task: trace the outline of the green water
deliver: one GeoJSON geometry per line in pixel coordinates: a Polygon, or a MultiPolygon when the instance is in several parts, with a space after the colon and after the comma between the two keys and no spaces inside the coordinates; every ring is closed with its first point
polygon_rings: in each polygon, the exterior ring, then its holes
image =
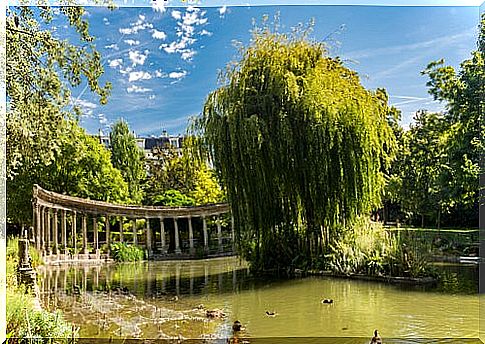
{"type": "MultiPolygon", "coordinates": [[[[446,272],[446,283],[431,288],[390,285],[383,283],[323,277],[311,277],[289,280],[261,280],[250,277],[246,264],[235,257],[209,260],[169,262],[151,262],[136,264],[107,265],[94,267],[48,267],[40,274],[42,301],[48,309],[61,309],[67,319],[79,326],[81,337],[98,338],[231,338],[233,321],[238,320],[247,328],[241,335],[249,342],[285,342],[284,337],[294,337],[285,341],[300,342],[305,337],[305,342],[326,343],[368,343],[375,328],[379,330],[386,343],[453,342],[448,340],[418,340],[421,338],[478,338],[479,319],[478,290],[478,270],[476,266],[441,265],[439,269],[446,272]],[[226,319],[207,319],[205,309],[223,309],[226,319]],[[330,305],[320,303],[323,298],[331,298],[335,302],[330,305]],[[276,317],[267,317],[265,311],[276,311],[276,317]],[[343,337],[328,341],[320,337],[343,337]],[[80,293],[73,292],[73,285],[81,289],[80,293]],[[205,308],[197,309],[202,304],[205,308]]],[[[455,343],[466,342],[462,339],[455,343]]]]}

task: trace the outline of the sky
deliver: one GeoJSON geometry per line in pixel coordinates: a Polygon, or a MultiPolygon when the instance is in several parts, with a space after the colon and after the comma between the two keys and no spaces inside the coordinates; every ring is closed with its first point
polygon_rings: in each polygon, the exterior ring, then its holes
{"type": "MultiPolygon", "coordinates": [[[[384,87],[390,95],[390,104],[402,110],[402,126],[408,127],[416,110],[442,111],[445,105],[434,101],[427,91],[427,77],[420,74],[430,61],[444,58],[446,63],[456,68],[476,47],[479,17],[478,7],[328,6],[294,6],[242,6],[153,8],[149,7],[121,7],[113,11],[100,7],[87,7],[91,35],[96,37],[96,45],[102,56],[105,72],[100,81],[111,81],[113,88],[107,105],[100,105],[97,97],[82,85],[73,91],[73,102],[83,109],[81,124],[89,133],[108,132],[109,126],[121,117],[127,120],[132,130],[142,136],[160,135],[163,129],[174,135],[184,133],[189,118],[200,113],[207,95],[219,86],[217,79],[218,71],[238,56],[233,40],[249,43],[253,19],[259,22],[265,13],[271,17],[280,12],[281,31],[288,31],[299,23],[307,23],[312,17],[316,21],[312,38],[327,42],[330,56],[340,56],[346,66],[358,72],[364,86],[370,89],[384,87]]],[[[70,40],[74,35],[60,18],[52,23],[57,35],[70,40]]]]}

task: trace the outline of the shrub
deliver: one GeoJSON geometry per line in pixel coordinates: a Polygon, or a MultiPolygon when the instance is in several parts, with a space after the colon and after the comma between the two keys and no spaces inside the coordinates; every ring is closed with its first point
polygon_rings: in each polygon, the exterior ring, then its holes
{"type": "Polygon", "coordinates": [[[339,230],[340,235],[330,247],[332,251],[325,256],[325,262],[328,268],[336,272],[345,274],[356,273],[362,273],[370,275],[385,275],[398,276],[421,277],[432,273],[427,260],[427,256],[430,249],[429,245],[425,245],[411,234],[388,233],[380,223],[373,223],[367,219],[361,217],[350,227],[339,230]]]}
{"type": "Polygon", "coordinates": [[[32,308],[33,300],[33,296],[26,293],[24,288],[13,289],[9,288],[7,291],[7,305],[6,309],[7,331],[8,338],[31,339],[42,342],[63,342],[71,338],[76,338],[78,335],[77,329],[74,329],[71,324],[65,321],[59,312],[51,313],[45,310],[36,310],[32,308]]]}
{"type": "Polygon", "coordinates": [[[111,244],[111,252],[115,260],[121,262],[129,262],[140,261],[145,259],[145,251],[140,247],[136,245],[132,245],[122,242],[124,243],[115,243],[111,244]]]}

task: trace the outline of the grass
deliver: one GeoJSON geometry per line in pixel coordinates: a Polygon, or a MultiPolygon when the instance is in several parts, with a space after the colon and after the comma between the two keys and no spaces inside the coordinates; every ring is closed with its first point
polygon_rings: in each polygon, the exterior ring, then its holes
{"type": "MultiPolygon", "coordinates": [[[[69,323],[64,320],[60,312],[51,313],[45,310],[38,310],[33,307],[34,297],[32,291],[25,286],[19,283],[17,276],[17,270],[19,261],[18,254],[18,238],[10,236],[7,240],[6,267],[7,273],[7,283],[6,328],[7,338],[16,341],[31,343],[66,343],[79,335],[77,330],[69,323]]],[[[40,255],[35,248],[31,246],[29,250],[32,260],[33,267],[43,264],[40,255]]]]}
{"type": "Polygon", "coordinates": [[[430,244],[422,240],[413,232],[399,231],[394,232],[388,231],[379,223],[374,223],[365,218],[359,218],[351,227],[339,229],[339,237],[331,247],[331,251],[325,256],[323,261],[327,268],[337,273],[346,274],[358,273],[362,274],[380,276],[421,277],[429,276],[434,274],[433,270],[427,262],[431,251],[430,244]]]}

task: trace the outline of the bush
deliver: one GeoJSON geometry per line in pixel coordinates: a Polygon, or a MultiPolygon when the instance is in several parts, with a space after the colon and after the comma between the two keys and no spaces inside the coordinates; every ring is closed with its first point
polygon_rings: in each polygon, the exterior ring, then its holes
{"type": "Polygon", "coordinates": [[[430,249],[429,245],[425,245],[411,234],[391,233],[387,232],[380,223],[373,223],[365,218],[359,218],[350,228],[342,228],[337,232],[341,233],[332,246],[330,254],[326,255],[324,261],[331,270],[342,274],[359,273],[371,275],[382,275],[416,277],[421,277],[432,274],[427,259],[430,249]]]}
{"type": "Polygon", "coordinates": [[[113,257],[116,261],[123,262],[129,262],[140,261],[145,259],[145,250],[140,247],[135,245],[131,245],[123,242],[124,243],[115,243],[111,244],[111,250],[113,257]]]}
{"type": "MultiPolygon", "coordinates": [[[[7,299],[6,310],[6,332],[8,338],[18,338],[22,343],[24,339],[34,340],[37,342],[51,342],[58,343],[65,342],[69,339],[78,337],[77,330],[72,328],[71,324],[65,321],[60,313],[51,313],[43,309],[37,310],[33,308],[34,295],[30,294],[24,285],[20,285],[17,280],[18,258],[18,238],[14,237],[9,237],[7,243],[6,263],[7,277],[7,291],[6,295],[7,299]]],[[[32,260],[33,267],[40,265],[42,261],[37,250],[31,246],[29,250],[32,260]]]]}
{"type": "Polygon", "coordinates": [[[26,293],[24,288],[13,289],[9,288],[7,291],[7,305],[6,309],[7,331],[8,338],[28,339],[32,339],[47,343],[52,339],[52,342],[63,342],[71,338],[76,338],[78,335],[77,329],[74,329],[71,324],[65,321],[59,312],[51,313],[44,310],[37,310],[33,309],[33,296],[26,293]]]}

